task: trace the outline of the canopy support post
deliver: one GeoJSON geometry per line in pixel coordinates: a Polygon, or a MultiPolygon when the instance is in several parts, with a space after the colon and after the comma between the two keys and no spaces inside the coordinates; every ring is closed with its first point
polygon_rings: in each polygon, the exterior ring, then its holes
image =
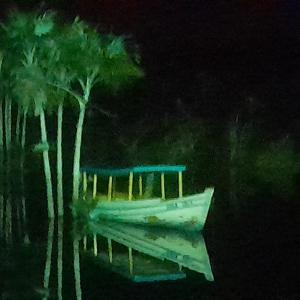
{"type": "Polygon", "coordinates": [[[128,249],[129,266],[129,271],[132,276],[133,273],[133,260],[132,249],[130,246],[128,249]]]}
{"type": "Polygon", "coordinates": [[[133,172],[130,172],[129,177],[129,181],[128,194],[128,198],[130,202],[132,199],[133,183],[133,172]]]}
{"type": "Polygon", "coordinates": [[[93,176],[93,199],[96,199],[97,193],[97,176],[95,173],[93,176]]]}
{"type": "Polygon", "coordinates": [[[164,173],[161,173],[161,196],[164,201],[165,199],[165,180],[164,173]]]}
{"type": "Polygon", "coordinates": [[[87,249],[87,237],[86,234],[83,238],[83,248],[85,252],[87,249]]]}
{"type": "Polygon", "coordinates": [[[87,173],[85,172],[83,172],[83,195],[86,196],[87,190],[87,173]]]}
{"type": "Polygon", "coordinates": [[[97,237],[96,233],[95,235],[94,233],[93,240],[94,256],[97,256],[98,252],[97,237]]]}
{"type": "Polygon", "coordinates": [[[112,176],[109,176],[108,189],[108,200],[111,201],[112,195],[112,176]]]}
{"type": "Polygon", "coordinates": [[[183,197],[183,188],[182,175],[182,171],[179,171],[178,174],[178,180],[179,196],[180,198],[183,197]]]}
{"type": "Polygon", "coordinates": [[[143,193],[143,185],[142,176],[140,173],[139,178],[139,196],[142,197],[143,193]]]}
{"type": "Polygon", "coordinates": [[[112,199],[115,199],[116,197],[116,177],[113,177],[112,180],[112,199]]]}
{"type": "Polygon", "coordinates": [[[109,257],[109,261],[111,264],[113,260],[112,251],[112,240],[110,239],[108,239],[108,251],[109,257]]]}

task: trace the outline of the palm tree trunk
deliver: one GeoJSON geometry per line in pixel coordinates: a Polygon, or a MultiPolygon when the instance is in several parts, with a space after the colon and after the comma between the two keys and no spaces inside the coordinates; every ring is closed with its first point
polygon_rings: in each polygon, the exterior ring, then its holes
{"type": "MultiPolygon", "coordinates": [[[[54,203],[53,199],[52,182],[50,164],[49,157],[49,153],[48,149],[47,149],[43,151],[44,170],[46,183],[47,192],[48,210],[48,217],[50,218],[54,218],[54,203]]],[[[41,110],[40,115],[41,136],[42,142],[43,144],[47,144],[47,136],[45,119],[44,110],[41,110]]]]}
{"type": "Polygon", "coordinates": [[[3,194],[0,194],[0,239],[4,238],[3,237],[4,215],[4,199],[3,194]]]}
{"type": "Polygon", "coordinates": [[[3,149],[3,101],[4,100],[0,99],[0,151],[4,150],[3,149]]]}
{"type": "Polygon", "coordinates": [[[2,107],[3,103],[2,99],[0,99],[0,238],[4,237],[3,236],[4,216],[4,204],[3,189],[4,185],[3,182],[4,178],[3,165],[3,122],[3,111],[2,107]]]}
{"type": "Polygon", "coordinates": [[[61,103],[58,108],[57,123],[57,194],[58,212],[58,216],[63,216],[64,212],[63,201],[63,189],[62,158],[62,132],[63,112],[63,104],[61,103]]]}
{"type": "Polygon", "coordinates": [[[11,180],[10,182],[11,176],[10,167],[11,159],[10,155],[11,141],[11,100],[9,96],[5,96],[5,132],[6,154],[6,206],[5,213],[6,217],[5,228],[6,241],[7,243],[11,243],[12,239],[12,219],[11,186],[11,180]]]}
{"type": "Polygon", "coordinates": [[[22,220],[24,228],[24,241],[25,243],[29,243],[29,237],[27,229],[26,205],[25,188],[24,173],[25,153],[26,132],[27,118],[27,109],[25,109],[23,113],[22,127],[21,140],[21,151],[20,164],[21,188],[22,216],[22,220]]]}
{"type": "Polygon", "coordinates": [[[12,198],[11,193],[12,189],[11,176],[11,154],[8,150],[6,158],[6,200],[5,215],[6,219],[5,224],[5,233],[6,241],[9,245],[12,241],[12,198]]]}
{"type": "Polygon", "coordinates": [[[6,147],[7,151],[10,150],[11,144],[11,100],[9,96],[6,96],[5,99],[5,127],[6,147]]]}
{"type": "Polygon", "coordinates": [[[57,253],[57,299],[59,300],[63,300],[62,295],[63,269],[63,226],[64,222],[63,218],[59,218],[58,223],[58,237],[57,246],[58,244],[57,253]]]}
{"type": "Polygon", "coordinates": [[[80,261],[79,246],[79,242],[78,237],[74,237],[73,244],[73,252],[74,264],[73,262],[74,269],[75,287],[76,294],[76,298],[77,300],[81,300],[82,298],[81,282],[80,269],[80,261]]]}
{"type": "Polygon", "coordinates": [[[3,161],[4,163],[3,157],[3,153],[0,148],[0,239],[3,238],[4,226],[4,188],[4,168],[3,161]]]}
{"type": "Polygon", "coordinates": [[[19,145],[20,141],[20,127],[21,113],[21,109],[18,105],[18,108],[16,122],[15,134],[16,134],[15,138],[16,140],[16,144],[19,145]]]}
{"type": "Polygon", "coordinates": [[[230,150],[229,148],[230,154],[230,167],[229,171],[230,177],[229,175],[230,183],[230,204],[234,211],[235,211],[235,215],[239,214],[239,204],[238,199],[239,181],[238,172],[239,154],[239,150],[240,144],[239,146],[238,122],[238,118],[237,116],[235,121],[230,122],[229,127],[229,144],[230,150]]]}
{"type": "Polygon", "coordinates": [[[22,150],[24,151],[26,139],[26,133],[27,117],[27,110],[25,110],[23,116],[22,129],[21,144],[22,150]]]}
{"type": "Polygon", "coordinates": [[[7,244],[11,244],[12,240],[12,206],[11,202],[12,200],[10,195],[8,195],[6,199],[6,204],[5,215],[6,219],[5,224],[5,239],[7,244]]]}
{"type": "Polygon", "coordinates": [[[85,114],[85,105],[81,105],[80,107],[80,111],[77,126],[74,155],[73,168],[73,201],[79,200],[78,199],[79,195],[80,175],[80,157],[81,149],[82,131],[85,114]]]}
{"type": "MultiPolygon", "coordinates": [[[[45,267],[44,272],[43,285],[44,289],[48,290],[49,286],[50,277],[51,271],[51,263],[53,244],[54,226],[54,220],[51,220],[49,223],[48,231],[47,246],[47,250],[45,267]]],[[[48,299],[48,297],[44,297],[43,300],[46,299],[44,300],[48,299]]]]}

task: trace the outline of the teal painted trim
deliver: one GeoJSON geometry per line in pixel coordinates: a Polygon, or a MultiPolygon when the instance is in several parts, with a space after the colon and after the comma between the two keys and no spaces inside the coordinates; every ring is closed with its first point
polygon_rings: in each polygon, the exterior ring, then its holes
{"type": "Polygon", "coordinates": [[[158,281],[175,280],[184,279],[186,278],[186,274],[182,272],[180,273],[163,274],[151,275],[134,275],[132,279],[135,282],[153,282],[158,281]]]}
{"type": "Polygon", "coordinates": [[[157,172],[162,173],[172,173],[181,172],[186,170],[186,166],[182,165],[154,165],[152,166],[137,166],[129,168],[116,169],[110,168],[98,168],[84,167],[80,169],[81,173],[85,172],[88,174],[96,174],[102,176],[125,176],[129,175],[130,171],[136,174],[149,173],[153,173],[157,172]]]}
{"type": "Polygon", "coordinates": [[[170,173],[184,171],[186,170],[186,166],[180,165],[158,165],[154,166],[137,166],[133,168],[133,172],[136,173],[144,173],[161,172],[170,173]]]}
{"type": "Polygon", "coordinates": [[[95,174],[101,176],[126,176],[133,170],[129,168],[119,169],[112,169],[106,168],[108,169],[94,168],[88,167],[84,167],[80,169],[81,174],[82,173],[85,172],[89,175],[93,175],[95,174]]]}

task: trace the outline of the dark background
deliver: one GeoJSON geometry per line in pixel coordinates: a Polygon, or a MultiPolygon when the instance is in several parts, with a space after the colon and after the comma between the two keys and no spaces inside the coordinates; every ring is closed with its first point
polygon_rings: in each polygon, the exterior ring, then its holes
{"type": "Polygon", "coordinates": [[[130,35],[139,47],[146,76],[147,89],[142,89],[143,103],[138,109],[152,112],[151,117],[160,117],[168,113],[181,113],[185,111],[192,115],[219,119],[233,117],[236,112],[245,107],[255,109],[262,119],[267,119],[273,130],[284,127],[288,132],[296,132],[299,107],[299,14],[300,10],[298,1],[275,1],[270,0],[260,1],[159,1],[155,0],[149,1],[128,0],[108,1],[76,0],[78,1],[45,1],[40,4],[36,1],[1,1],[1,12],[3,17],[9,9],[53,8],[59,10],[62,15],[72,18],[78,14],[85,20],[108,31],[118,34],[130,35]]]}
{"type": "MultiPolygon", "coordinates": [[[[93,166],[113,162],[118,166],[127,163],[133,164],[135,158],[140,154],[141,163],[156,155],[164,163],[186,163],[195,183],[189,177],[184,187],[213,184],[216,188],[216,198],[209,213],[205,236],[216,282],[212,289],[205,284],[201,286],[197,277],[186,283],[184,287],[176,283],[150,287],[123,285],[105,273],[102,279],[90,263],[83,265],[83,280],[86,292],[93,300],[99,292],[104,293],[103,299],[118,298],[133,292],[137,298],[141,295],[152,299],[161,293],[176,298],[197,299],[262,299],[264,295],[272,295],[272,299],[295,299],[299,296],[297,284],[299,259],[297,243],[299,216],[299,166],[297,176],[293,170],[300,144],[299,99],[299,34],[300,28],[299,19],[300,5],[298,1],[247,0],[243,1],[174,0],[80,1],[46,1],[40,4],[36,1],[25,0],[21,1],[0,1],[0,12],[2,19],[10,9],[54,8],[65,18],[72,20],[76,15],[105,31],[128,35],[139,47],[145,79],[133,89],[115,97],[95,94],[88,110],[83,139],[82,163],[93,166]],[[111,112],[111,118],[106,118],[98,111],[99,106],[111,112]],[[130,148],[136,138],[138,146],[130,148]],[[291,148],[284,142],[292,140],[291,148]],[[176,152],[182,146],[184,154],[176,152]],[[265,163],[257,166],[256,161],[265,163]]],[[[40,226],[36,225],[42,217],[46,220],[45,202],[41,201],[41,194],[45,195],[41,161],[30,152],[34,167],[28,177],[28,195],[38,195],[36,199],[29,199],[29,227],[34,236],[42,236],[40,226]],[[41,184],[32,184],[31,178],[40,178],[41,184]]],[[[76,121],[76,114],[66,109],[64,123],[68,133],[64,146],[64,168],[71,170],[72,157],[70,153],[74,142],[74,134],[71,129],[76,121]]],[[[33,143],[38,140],[39,130],[31,131],[33,143]]],[[[49,136],[55,136],[55,127],[49,127],[49,136]]],[[[47,122],[55,124],[54,119],[47,115],[47,122]]],[[[69,275],[73,272],[70,261],[67,271],[69,275]]],[[[73,290],[67,285],[66,292],[73,290]]],[[[66,252],[69,261],[71,252],[66,252]]],[[[11,280],[15,289],[15,280],[11,280]]]]}

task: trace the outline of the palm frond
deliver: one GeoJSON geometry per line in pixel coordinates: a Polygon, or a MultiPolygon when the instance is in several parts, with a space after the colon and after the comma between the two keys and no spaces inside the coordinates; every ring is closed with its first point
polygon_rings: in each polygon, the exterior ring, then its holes
{"type": "Polygon", "coordinates": [[[34,21],[35,26],[34,29],[34,34],[38,36],[41,36],[49,33],[53,30],[54,26],[54,12],[48,12],[40,16],[38,16],[34,21]]]}

